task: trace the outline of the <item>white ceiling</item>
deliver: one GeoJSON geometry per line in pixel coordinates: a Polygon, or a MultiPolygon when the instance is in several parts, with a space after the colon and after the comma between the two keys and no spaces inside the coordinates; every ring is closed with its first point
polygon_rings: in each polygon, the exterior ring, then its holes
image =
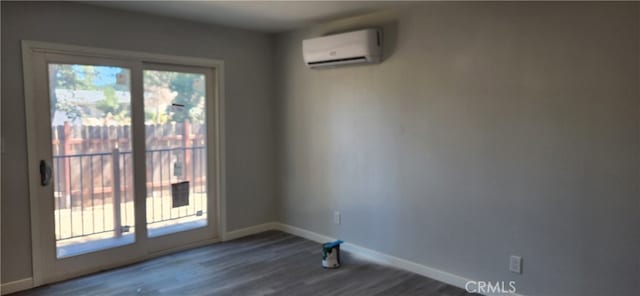
{"type": "Polygon", "coordinates": [[[90,2],[91,4],[126,10],[136,11],[185,19],[189,20],[216,24],[266,32],[280,32],[299,28],[321,22],[387,9],[394,6],[394,2],[372,1],[104,1],[100,2],[90,2]]]}

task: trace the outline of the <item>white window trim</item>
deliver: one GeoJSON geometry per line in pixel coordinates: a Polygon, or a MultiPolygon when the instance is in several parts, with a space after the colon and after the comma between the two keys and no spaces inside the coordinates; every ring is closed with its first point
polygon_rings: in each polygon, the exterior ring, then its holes
{"type": "MultiPolygon", "coordinates": [[[[226,218],[226,190],[225,135],[224,131],[225,113],[225,73],[223,60],[215,59],[179,56],[133,51],[108,49],[26,40],[22,40],[22,49],[26,126],[27,131],[34,130],[35,116],[33,107],[36,101],[34,89],[34,78],[32,54],[36,52],[69,54],[90,57],[116,59],[141,62],[185,66],[215,68],[213,97],[215,109],[215,139],[216,147],[215,152],[216,168],[215,191],[217,219],[217,241],[224,240],[227,235],[226,218]]],[[[36,193],[39,182],[39,172],[37,168],[38,159],[33,159],[36,154],[35,146],[37,134],[27,132],[27,144],[31,225],[33,281],[33,286],[44,284],[39,281],[37,268],[41,261],[39,248],[40,244],[39,228],[40,222],[35,210],[39,198],[36,193]]],[[[182,249],[191,248],[197,246],[192,244],[186,246],[154,253],[140,259],[144,260],[182,249]]],[[[202,241],[199,245],[207,244],[215,241],[202,241]]]]}

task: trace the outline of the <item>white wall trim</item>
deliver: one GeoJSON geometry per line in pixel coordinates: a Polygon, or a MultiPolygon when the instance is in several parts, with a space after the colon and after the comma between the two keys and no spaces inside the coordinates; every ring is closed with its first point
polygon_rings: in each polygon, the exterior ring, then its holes
{"type": "MultiPolygon", "coordinates": [[[[467,282],[473,280],[434,268],[367,248],[356,244],[346,242],[342,244],[341,249],[350,255],[361,260],[372,262],[378,264],[408,271],[464,289],[467,282]]],[[[224,240],[230,240],[270,230],[277,230],[301,237],[315,242],[322,243],[336,240],[336,238],[331,237],[308,230],[282,223],[276,222],[266,223],[225,233],[224,240]]],[[[513,292],[512,294],[499,294],[504,295],[522,296],[513,292]]]]}
{"type": "MultiPolygon", "coordinates": [[[[214,104],[208,104],[207,109],[215,115],[214,137],[208,137],[208,145],[215,148],[207,152],[211,160],[215,159],[214,174],[208,171],[209,175],[215,176],[214,180],[207,185],[210,192],[216,192],[215,197],[210,200],[209,207],[218,214],[209,218],[209,225],[216,228],[208,233],[209,229],[193,230],[194,236],[207,235],[211,233],[216,236],[202,240],[199,236],[193,243],[220,241],[220,234],[226,232],[226,218],[225,161],[224,116],[224,61],[217,59],[178,56],[132,51],[108,49],[26,40],[22,40],[22,52],[26,122],[27,130],[36,130],[36,115],[34,109],[36,102],[34,60],[34,53],[64,54],[82,57],[113,59],[125,61],[132,64],[132,68],[153,63],[176,66],[189,66],[209,68],[214,71],[213,81],[216,88],[212,93],[214,104]]],[[[31,288],[53,281],[48,277],[46,260],[50,261],[51,255],[46,252],[52,252],[44,240],[43,228],[39,212],[40,192],[38,164],[41,159],[38,155],[38,142],[35,133],[27,133],[27,157],[28,163],[30,211],[31,216],[32,262],[31,288]]],[[[120,247],[135,250],[141,246],[150,244],[151,240],[144,235],[144,231],[137,231],[136,244],[120,247]]],[[[146,249],[146,254],[129,261],[139,261],[148,258],[151,254],[175,249],[170,246],[163,250],[146,249]]],[[[136,223],[139,219],[144,219],[144,207],[136,210],[136,223]]],[[[171,241],[165,237],[154,239],[157,245],[158,240],[171,241]]],[[[61,273],[55,275],[57,280],[63,280],[61,273]]],[[[213,121],[207,120],[208,130],[213,121]]],[[[85,256],[93,256],[98,253],[93,253],[85,256]]]]}
{"type": "Polygon", "coordinates": [[[255,234],[271,230],[278,230],[278,223],[270,222],[272,223],[266,223],[252,226],[248,227],[227,232],[224,233],[222,237],[223,241],[233,240],[239,238],[255,234]]]}
{"type": "Polygon", "coordinates": [[[33,280],[31,277],[27,278],[26,278],[10,282],[4,283],[1,284],[0,289],[0,295],[4,295],[21,291],[29,289],[33,287],[33,280]]]}
{"type": "MultiPolygon", "coordinates": [[[[278,230],[291,234],[313,241],[320,243],[323,243],[336,240],[336,238],[331,237],[314,232],[301,228],[286,224],[282,223],[274,223],[276,226],[276,230],[278,230]]],[[[341,244],[341,250],[348,251],[346,247],[347,243],[341,244]]]]}
{"type": "MultiPolygon", "coordinates": [[[[464,289],[467,282],[472,280],[466,278],[433,268],[387,254],[370,249],[353,243],[346,242],[341,245],[341,250],[345,251],[356,258],[363,260],[412,272],[464,289]]],[[[277,227],[276,229],[320,243],[336,240],[337,239],[293,226],[281,223],[275,223],[277,227]]]]}
{"type": "MultiPolygon", "coordinates": [[[[350,255],[361,260],[367,261],[408,271],[464,289],[467,282],[472,280],[454,274],[414,262],[377,251],[355,244],[346,242],[342,245],[341,249],[350,255]]],[[[301,237],[316,242],[321,243],[335,240],[336,238],[331,237],[308,230],[282,223],[276,222],[270,222],[222,233],[222,241],[228,241],[272,230],[277,230],[301,237]]],[[[32,288],[34,283],[31,277],[19,280],[2,284],[1,289],[2,295],[16,292],[32,288]]],[[[144,260],[163,255],[168,252],[154,254],[143,259],[144,260]]],[[[205,245],[213,242],[211,240],[206,242],[200,242],[197,246],[205,245]]],[[[512,293],[513,296],[521,296],[520,294],[512,293]]],[[[183,249],[187,249],[195,246],[190,246],[183,249]]]]}

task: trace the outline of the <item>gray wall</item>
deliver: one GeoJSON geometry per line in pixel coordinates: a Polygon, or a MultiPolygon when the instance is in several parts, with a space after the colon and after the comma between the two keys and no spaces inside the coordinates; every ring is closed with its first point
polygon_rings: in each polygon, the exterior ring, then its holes
{"type": "Polygon", "coordinates": [[[2,283],[31,276],[31,257],[24,104],[20,46],[20,40],[27,39],[106,48],[221,59],[225,61],[226,71],[226,101],[227,203],[228,229],[232,230],[275,220],[274,201],[274,160],[272,78],[273,36],[241,30],[198,24],[174,19],[120,11],[74,3],[9,3],[2,1],[2,134],[5,139],[6,153],[2,155],[2,283]]]}
{"type": "Polygon", "coordinates": [[[279,219],[285,223],[334,237],[475,280],[516,280],[519,293],[538,295],[632,295],[639,289],[640,229],[640,181],[639,3],[422,3],[408,10],[344,20],[277,36],[278,99],[279,219]],[[301,55],[301,39],[370,26],[384,27],[386,60],[378,65],[312,70],[305,68],[301,55]],[[524,273],[518,276],[508,271],[509,254],[524,256],[524,273]],[[333,210],[342,211],[342,225],[333,225],[333,210]]]}
{"type": "Polygon", "coordinates": [[[545,3],[435,3],[417,4],[409,10],[348,19],[276,36],[274,52],[273,36],[73,3],[2,3],[2,131],[7,151],[2,156],[2,283],[31,276],[31,255],[20,40],[27,39],[108,48],[225,59],[226,66],[227,116],[227,180],[228,226],[230,230],[276,220],[331,236],[476,280],[516,280],[519,292],[526,294],[591,295],[633,294],[640,276],[640,58],[640,3],[549,4],[545,3]],[[386,60],[380,65],[309,70],[302,64],[300,42],[304,38],[373,25],[384,27],[386,60]],[[508,255],[519,254],[525,259],[523,276],[507,272],[508,255]],[[332,224],[333,209],[343,211],[343,223],[339,226],[332,224]]]}

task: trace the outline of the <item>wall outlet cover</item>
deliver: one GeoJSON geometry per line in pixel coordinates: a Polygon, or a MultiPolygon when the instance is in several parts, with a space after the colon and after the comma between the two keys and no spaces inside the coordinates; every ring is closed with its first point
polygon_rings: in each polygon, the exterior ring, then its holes
{"type": "Polygon", "coordinates": [[[510,258],[510,262],[509,267],[510,271],[514,272],[515,273],[522,274],[522,261],[523,261],[521,256],[512,255],[510,258]]]}

